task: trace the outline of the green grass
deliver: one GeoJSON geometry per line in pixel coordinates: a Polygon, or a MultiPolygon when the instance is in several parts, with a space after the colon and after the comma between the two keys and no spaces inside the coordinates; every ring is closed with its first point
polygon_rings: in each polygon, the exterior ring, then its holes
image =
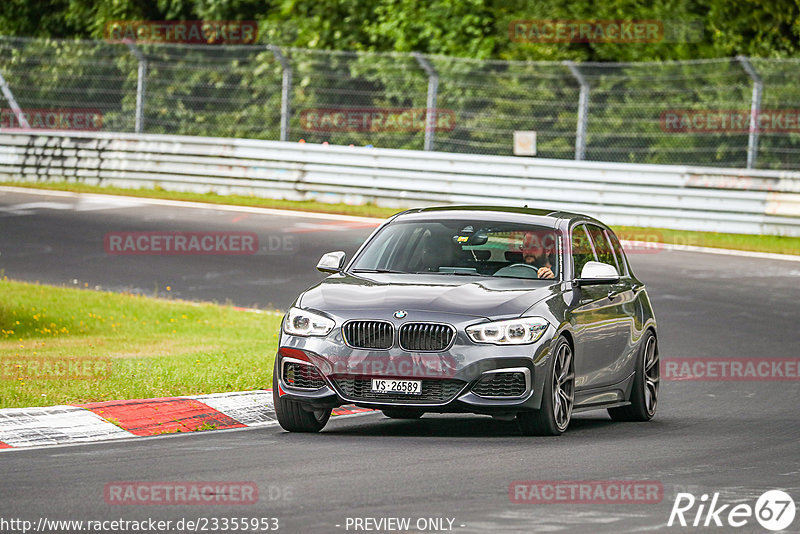
{"type": "MultiPolygon", "coordinates": [[[[380,207],[373,204],[357,205],[337,204],[309,201],[297,201],[266,199],[254,196],[224,195],[167,191],[160,188],[152,189],[130,189],[115,187],[96,186],[69,182],[38,182],[34,183],[18,182],[0,182],[1,185],[65,191],[125,195],[141,197],[272,208],[382,218],[386,218],[398,212],[395,208],[380,207]]],[[[634,227],[614,227],[622,239],[630,238],[674,244],[774,253],[800,255],[800,237],[767,236],[634,227]]]]}
{"type": "Polygon", "coordinates": [[[42,406],[110,400],[172,396],[270,388],[280,317],[277,313],[260,314],[212,304],[200,304],[139,296],[16,282],[3,278],[0,285],[0,408],[42,406]],[[55,376],[54,369],[74,373],[78,363],[77,376],[55,376]]]}
{"type": "Polygon", "coordinates": [[[625,239],[714,248],[796,255],[800,255],[800,237],[794,237],[767,235],[734,234],[707,232],[696,232],[680,230],[633,227],[613,227],[621,239],[625,239]]]}

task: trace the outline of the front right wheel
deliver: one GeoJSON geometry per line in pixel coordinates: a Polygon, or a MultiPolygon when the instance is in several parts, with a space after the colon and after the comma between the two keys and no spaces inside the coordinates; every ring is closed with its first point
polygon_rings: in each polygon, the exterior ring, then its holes
{"type": "Polygon", "coordinates": [[[279,394],[277,376],[279,372],[276,358],[276,363],[273,375],[273,402],[275,411],[279,424],[285,430],[292,432],[319,432],[327,423],[331,416],[331,409],[312,411],[308,411],[298,402],[282,398],[279,394]]]}
{"type": "Polygon", "coordinates": [[[523,435],[554,436],[562,434],[567,428],[571,419],[574,400],[574,362],[572,349],[568,341],[563,337],[559,337],[553,346],[548,369],[548,378],[545,382],[540,410],[535,411],[518,413],[516,419],[519,428],[523,435]]]}

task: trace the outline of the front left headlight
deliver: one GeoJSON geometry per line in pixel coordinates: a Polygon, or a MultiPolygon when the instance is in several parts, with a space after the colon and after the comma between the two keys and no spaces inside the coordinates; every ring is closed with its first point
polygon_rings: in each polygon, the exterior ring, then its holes
{"type": "Polygon", "coordinates": [[[512,345],[530,344],[538,340],[546,330],[549,323],[542,317],[524,317],[517,319],[498,321],[473,325],[466,328],[466,332],[471,340],[476,343],[512,345]]]}
{"type": "Polygon", "coordinates": [[[284,332],[291,335],[302,336],[324,336],[330,333],[335,325],[335,321],[322,315],[298,308],[293,307],[286,314],[283,325],[284,332]]]}

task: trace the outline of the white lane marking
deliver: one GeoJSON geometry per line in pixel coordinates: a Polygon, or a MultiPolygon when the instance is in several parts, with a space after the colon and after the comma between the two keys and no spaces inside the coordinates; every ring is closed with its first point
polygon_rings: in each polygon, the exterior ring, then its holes
{"type": "Polygon", "coordinates": [[[203,203],[203,202],[169,200],[140,197],[127,197],[123,195],[110,195],[95,193],[78,193],[50,190],[40,190],[22,187],[0,186],[0,191],[25,194],[48,195],[75,198],[82,196],[99,199],[118,198],[125,198],[139,201],[143,204],[200,209],[206,209],[291,217],[371,223],[377,224],[382,223],[385,219],[335,214],[331,214],[283,209],[203,203]]]}
{"type": "Polygon", "coordinates": [[[284,232],[295,233],[326,232],[332,232],[347,231],[351,230],[377,226],[377,223],[368,223],[349,221],[330,221],[332,222],[314,223],[298,222],[293,224],[291,228],[285,228],[284,232]]]}
{"type": "MultiPolygon", "coordinates": [[[[109,195],[90,193],[77,193],[60,191],[40,190],[9,186],[0,186],[0,191],[28,194],[50,195],[75,198],[81,195],[100,198],[115,197],[121,197],[138,200],[144,204],[194,208],[195,209],[211,209],[238,212],[304,218],[310,218],[382,224],[385,219],[334,214],[298,211],[285,209],[263,208],[220,204],[211,204],[199,202],[178,201],[133,197],[125,197],[121,195],[109,195]]],[[[626,242],[651,247],[661,247],[679,252],[693,252],[730,255],[762,259],[794,261],[800,261],[800,256],[794,255],[756,252],[717,248],[703,247],[688,245],[676,245],[654,242],[626,242]]]]}
{"type": "Polygon", "coordinates": [[[27,447],[31,446],[100,441],[114,439],[134,437],[132,433],[122,429],[92,412],[78,407],[62,405],[44,408],[21,408],[0,410],[0,441],[15,447],[27,447]]]}
{"type": "Polygon", "coordinates": [[[23,203],[0,207],[0,213],[7,213],[13,215],[27,215],[31,214],[36,210],[44,209],[61,210],[69,210],[73,209],[73,204],[47,201],[45,202],[39,202],[23,203]]]}
{"type": "Polygon", "coordinates": [[[13,215],[31,215],[37,210],[72,210],[82,212],[124,208],[133,207],[140,207],[142,203],[125,197],[121,197],[114,200],[78,198],[75,203],[48,201],[24,203],[14,204],[0,207],[0,213],[5,213],[13,215]]]}
{"type": "Polygon", "coordinates": [[[263,391],[248,391],[246,392],[222,393],[192,396],[190,398],[197,400],[247,426],[260,426],[277,424],[277,418],[273,406],[272,392],[263,391]]]}
{"type": "Polygon", "coordinates": [[[91,211],[135,207],[139,207],[143,205],[142,201],[128,197],[121,196],[116,198],[102,199],[87,197],[79,197],[74,207],[75,211],[91,211]]]}
{"type": "MultiPolygon", "coordinates": [[[[0,186],[0,191],[14,193],[33,194],[35,195],[52,196],[67,198],[77,198],[81,193],[65,191],[42,189],[38,189],[26,187],[6,186],[0,186]]],[[[125,197],[128,198],[136,198],[134,197],[125,197]]]]}

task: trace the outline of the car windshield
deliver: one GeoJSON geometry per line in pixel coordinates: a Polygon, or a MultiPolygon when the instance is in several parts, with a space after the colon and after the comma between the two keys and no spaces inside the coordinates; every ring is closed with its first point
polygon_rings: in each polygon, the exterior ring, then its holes
{"type": "Polygon", "coordinates": [[[350,271],[355,273],[378,272],[428,273],[471,276],[490,276],[535,279],[551,279],[560,277],[560,232],[551,228],[516,223],[473,220],[437,220],[433,221],[398,221],[383,228],[369,243],[356,259],[350,271]]]}

